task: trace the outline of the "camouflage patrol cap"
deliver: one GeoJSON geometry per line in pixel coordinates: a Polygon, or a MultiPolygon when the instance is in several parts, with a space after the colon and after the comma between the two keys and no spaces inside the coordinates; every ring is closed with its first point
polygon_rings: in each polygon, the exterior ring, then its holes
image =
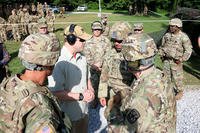
{"type": "Polygon", "coordinates": [[[154,56],[156,53],[157,49],[156,45],[154,41],[149,35],[145,34],[131,34],[131,35],[127,37],[125,41],[122,45],[122,52],[124,56],[127,61],[136,61],[141,59],[145,59],[154,56]]]}
{"type": "Polygon", "coordinates": [[[91,25],[91,27],[93,30],[98,29],[102,30],[103,28],[102,23],[99,21],[94,21],[91,25]]]}
{"type": "Polygon", "coordinates": [[[182,27],[182,21],[178,18],[174,18],[169,21],[169,25],[174,25],[178,27],[182,27]]]}
{"type": "Polygon", "coordinates": [[[47,27],[48,27],[46,19],[43,17],[39,19],[38,22],[38,26],[39,28],[43,28],[44,26],[44,28],[47,27]]]}
{"type": "Polygon", "coordinates": [[[108,15],[106,14],[102,14],[101,18],[103,19],[104,18],[108,18],[108,15]]]}
{"type": "Polygon", "coordinates": [[[130,32],[131,34],[131,26],[128,22],[124,22],[120,21],[121,22],[117,22],[113,24],[110,30],[109,34],[111,39],[122,40],[124,40],[127,36],[130,32]]]}
{"type": "Polygon", "coordinates": [[[56,36],[52,36],[47,34],[43,34],[37,33],[36,34],[32,34],[25,38],[25,39],[22,43],[20,48],[19,51],[18,57],[23,61],[24,61],[35,64],[45,66],[53,66],[56,62],[59,56],[60,46],[58,39],[57,40],[56,36]]]}
{"type": "Polygon", "coordinates": [[[133,27],[135,31],[135,29],[141,30],[142,28],[143,30],[143,23],[135,23],[133,27]]]}

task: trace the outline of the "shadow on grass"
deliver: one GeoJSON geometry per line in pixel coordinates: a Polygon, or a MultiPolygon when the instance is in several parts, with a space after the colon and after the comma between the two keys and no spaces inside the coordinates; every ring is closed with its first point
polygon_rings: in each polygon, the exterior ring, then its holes
{"type": "Polygon", "coordinates": [[[64,31],[64,29],[62,28],[58,28],[54,30],[54,33],[60,31],[64,31]]]}
{"type": "Polygon", "coordinates": [[[114,11],[113,14],[118,14],[129,15],[128,12],[122,11],[114,11]]]}
{"type": "Polygon", "coordinates": [[[161,43],[162,38],[166,32],[166,30],[160,30],[162,31],[158,31],[149,33],[147,34],[149,35],[153,38],[155,42],[158,47],[162,44],[161,43]]]}
{"type": "Polygon", "coordinates": [[[16,51],[10,54],[11,58],[10,60],[14,59],[14,58],[18,57],[18,51],[16,51]]]}
{"type": "Polygon", "coordinates": [[[200,79],[200,66],[199,68],[200,61],[198,56],[191,56],[191,58],[184,64],[183,69],[187,72],[191,74],[197,78],[200,79]]]}

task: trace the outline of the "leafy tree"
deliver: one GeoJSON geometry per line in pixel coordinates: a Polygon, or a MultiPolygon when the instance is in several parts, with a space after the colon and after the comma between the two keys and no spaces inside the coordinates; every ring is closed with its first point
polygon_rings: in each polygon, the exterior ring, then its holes
{"type": "Polygon", "coordinates": [[[127,9],[127,3],[130,1],[128,0],[111,0],[107,6],[108,9],[112,9],[117,10],[127,9]]]}

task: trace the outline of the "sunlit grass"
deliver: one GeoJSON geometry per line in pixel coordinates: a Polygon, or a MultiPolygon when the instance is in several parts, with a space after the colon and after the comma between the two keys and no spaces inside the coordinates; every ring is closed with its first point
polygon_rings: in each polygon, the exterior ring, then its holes
{"type": "MultiPolygon", "coordinates": [[[[154,34],[158,39],[159,40],[162,35],[158,31],[162,31],[160,30],[166,31],[168,23],[168,18],[166,17],[152,17],[138,16],[134,16],[119,14],[109,14],[108,16],[109,24],[111,25],[116,21],[127,21],[131,23],[132,25],[137,22],[143,22],[144,24],[144,31],[147,33],[158,32],[158,33],[154,34]]],[[[96,20],[100,20],[100,18],[96,15],[98,14],[67,14],[66,13],[65,18],[61,18],[57,17],[56,20],[55,29],[56,29],[55,33],[59,39],[62,46],[64,38],[64,35],[63,37],[64,30],[69,24],[74,23],[84,27],[85,31],[91,34],[91,23],[96,20]]],[[[200,74],[200,70],[199,65],[200,63],[198,58],[192,57],[189,61],[185,63],[185,65],[184,70],[185,68],[184,75],[185,79],[184,80],[185,84],[200,84],[199,79],[200,74]]],[[[21,42],[7,41],[5,44],[11,56],[11,60],[9,63],[9,69],[13,75],[14,74],[21,72],[24,68],[21,64],[21,63],[17,56],[18,54],[18,50],[20,46],[21,42]]],[[[162,68],[162,63],[159,57],[160,56],[156,56],[156,65],[160,68],[162,68]]]]}

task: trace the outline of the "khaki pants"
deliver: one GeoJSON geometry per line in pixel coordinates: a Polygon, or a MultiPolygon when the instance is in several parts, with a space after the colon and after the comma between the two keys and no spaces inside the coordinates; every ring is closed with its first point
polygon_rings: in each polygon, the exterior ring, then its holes
{"type": "Polygon", "coordinates": [[[88,131],[88,115],[84,116],[86,117],[80,119],[76,121],[72,121],[72,132],[70,133],[87,133],[88,131]]]}

